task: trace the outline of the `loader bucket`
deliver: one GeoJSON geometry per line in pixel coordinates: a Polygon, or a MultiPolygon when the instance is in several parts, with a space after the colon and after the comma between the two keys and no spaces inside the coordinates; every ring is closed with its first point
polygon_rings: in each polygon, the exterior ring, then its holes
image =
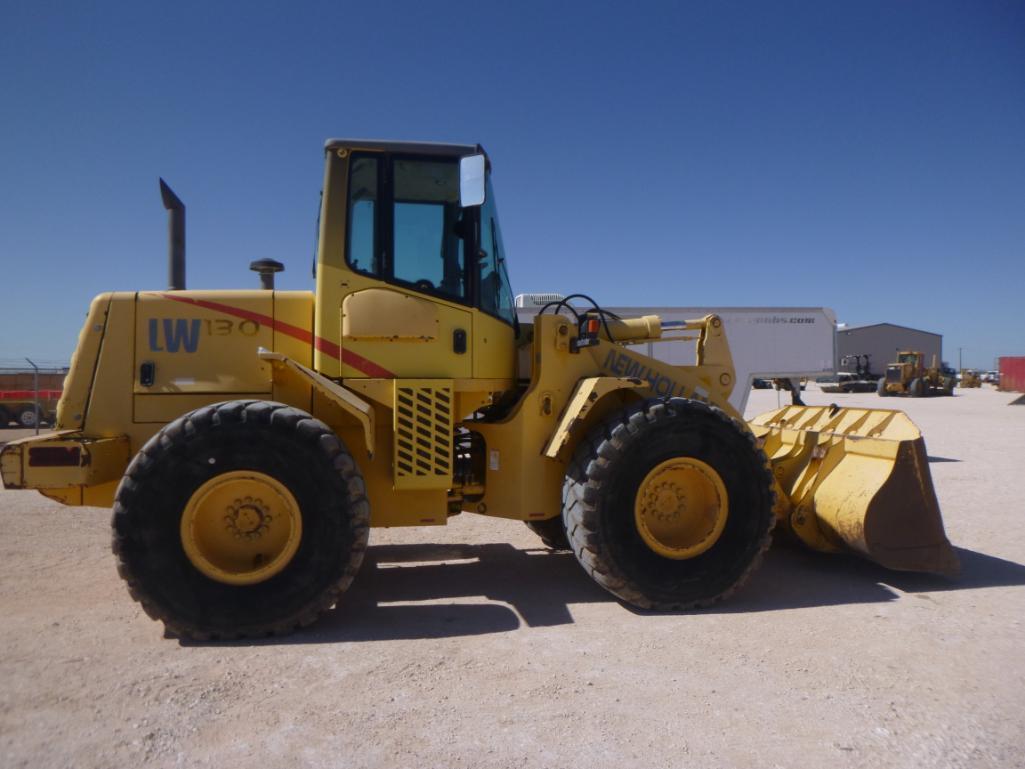
{"type": "Polygon", "coordinates": [[[810,548],[826,552],[851,551],[890,569],[956,575],[960,569],[958,560],[945,534],[937,499],[932,483],[924,441],[916,425],[901,411],[879,409],[789,406],[757,416],[749,425],[769,459],[777,486],[776,518],[810,548]]]}

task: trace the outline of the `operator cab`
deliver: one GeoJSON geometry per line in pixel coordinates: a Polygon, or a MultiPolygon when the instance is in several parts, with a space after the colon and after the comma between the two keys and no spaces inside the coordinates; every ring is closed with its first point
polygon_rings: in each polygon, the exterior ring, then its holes
{"type": "Polygon", "coordinates": [[[315,366],[320,372],[339,377],[506,378],[512,375],[517,322],[488,160],[480,146],[439,144],[333,140],[327,143],[327,166],[318,253],[317,354],[315,366]],[[338,358],[330,360],[336,346],[338,358]]]}

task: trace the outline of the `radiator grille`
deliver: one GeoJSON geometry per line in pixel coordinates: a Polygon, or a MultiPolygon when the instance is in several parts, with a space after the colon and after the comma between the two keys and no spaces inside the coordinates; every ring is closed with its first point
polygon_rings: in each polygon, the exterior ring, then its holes
{"type": "Polygon", "coordinates": [[[395,380],[394,437],[394,480],[396,489],[449,489],[452,484],[453,441],[453,394],[451,381],[425,380],[395,380]]]}

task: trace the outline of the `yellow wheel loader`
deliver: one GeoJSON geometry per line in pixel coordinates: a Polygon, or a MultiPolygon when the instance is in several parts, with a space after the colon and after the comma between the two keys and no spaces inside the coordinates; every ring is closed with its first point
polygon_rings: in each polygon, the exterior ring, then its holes
{"type": "Polygon", "coordinates": [[[959,382],[957,386],[964,389],[973,388],[981,388],[982,382],[982,378],[980,372],[972,369],[961,369],[959,382]]]}
{"type": "Polygon", "coordinates": [[[588,574],[621,600],[642,608],[679,609],[709,605],[734,591],[753,572],[776,524],[816,550],[857,552],[888,567],[954,574],[958,561],[945,536],[921,436],[907,417],[897,411],[788,406],[746,423],[728,402],[736,376],[722,321],[714,315],[673,324],[652,316],[620,319],[580,295],[545,306],[531,324],[517,322],[488,160],[480,146],[333,140],[327,143],[315,291],[273,291],[274,262],[258,262],[263,290],[184,291],[184,206],[162,182],[171,231],[170,289],[102,294],[92,302],[69,371],[53,434],[6,444],[0,458],[5,486],[36,490],[65,504],[113,507],[113,550],[131,595],[173,634],[203,639],[280,634],[311,622],[337,601],[359,571],[371,526],[443,526],[452,515],[469,513],[523,520],[551,547],[571,549],[588,574]],[[694,343],[694,364],[676,366],[642,355],[629,345],[682,337],[694,343]]]}
{"type": "Polygon", "coordinates": [[[931,367],[925,367],[925,353],[914,351],[900,351],[897,357],[897,361],[888,365],[884,377],[878,381],[877,394],[883,397],[895,395],[902,395],[912,397],[923,397],[939,395],[952,396],[956,380],[953,376],[945,376],[937,364],[934,354],[931,367]]]}

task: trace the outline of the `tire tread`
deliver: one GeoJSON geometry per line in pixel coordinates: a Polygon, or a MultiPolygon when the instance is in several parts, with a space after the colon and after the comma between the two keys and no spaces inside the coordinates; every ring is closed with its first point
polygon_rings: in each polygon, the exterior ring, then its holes
{"type": "Polygon", "coordinates": [[[563,520],[572,551],[585,570],[602,586],[629,604],[645,609],[666,610],[682,610],[706,607],[723,600],[738,590],[756,569],[771,541],[771,534],[775,519],[771,512],[774,500],[773,483],[768,461],[762,451],[756,447],[754,435],[722,410],[704,402],[679,398],[640,401],[613,415],[581,441],[568,468],[563,493],[563,520]],[[700,413],[715,421],[723,428],[744,434],[751,450],[760,457],[761,477],[753,480],[766,490],[769,514],[759,536],[753,557],[739,576],[725,589],[713,595],[694,600],[682,601],[653,600],[636,584],[629,579],[609,556],[607,540],[599,519],[599,502],[602,498],[603,482],[615,470],[615,460],[630,453],[631,446],[655,426],[684,412],[700,413]]]}
{"type": "Polygon", "coordinates": [[[361,565],[368,541],[370,510],[363,479],[352,457],[330,427],[306,413],[285,404],[268,401],[235,400],[203,407],[180,417],[167,425],[144,445],[130,464],[116,494],[112,518],[112,551],[116,559],[118,573],[125,582],[131,596],[151,618],[162,622],[170,635],[197,640],[229,640],[242,637],[261,637],[286,634],[315,622],[320,615],[332,608],[352,583],[361,565]],[[188,444],[213,425],[252,423],[292,436],[324,455],[345,483],[350,499],[348,514],[343,517],[352,537],[351,555],[342,574],[303,607],[277,620],[247,627],[237,632],[223,630],[214,632],[171,615],[153,599],[125,556],[125,544],[132,528],[131,503],[141,483],[147,482],[148,470],[171,452],[188,444]]]}

